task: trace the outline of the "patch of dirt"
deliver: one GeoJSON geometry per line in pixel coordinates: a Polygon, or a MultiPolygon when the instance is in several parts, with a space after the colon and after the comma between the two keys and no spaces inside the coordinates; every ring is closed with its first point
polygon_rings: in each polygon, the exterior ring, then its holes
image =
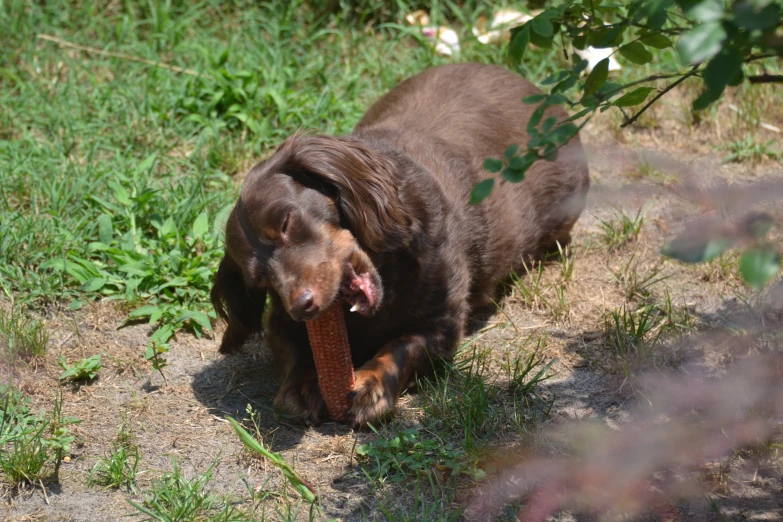
{"type": "MultiPolygon", "coordinates": [[[[279,452],[320,492],[324,517],[345,520],[376,519],[378,501],[389,497],[372,489],[352,458],[356,446],[374,438],[373,433],[356,433],[336,423],[308,430],[277,421],[271,407],[278,384],[270,354],[264,348],[229,357],[217,356],[217,341],[181,334],[171,344],[166,373],[167,383],[142,359],[150,329],[145,325],[122,326],[124,313],[105,303],[83,312],[55,314],[46,321],[52,335],[44,362],[13,375],[14,384],[32,398],[36,407],[50,409],[58,387],[57,357],[64,355],[69,361],[99,353],[105,354],[99,377],[94,383],[63,388],[63,413],[83,420],[71,428],[77,437],[69,462],[62,464],[59,483],[6,494],[1,510],[6,520],[112,521],[135,512],[126,499],[142,500],[139,495],[86,487],[90,471],[110,445],[123,422],[132,431],[142,456],[138,486],[142,492],[169,467],[175,457],[187,476],[202,473],[217,461],[212,488],[246,502],[249,490],[279,492],[284,488],[280,473],[267,462],[247,456],[226,418],[245,418],[247,405],[260,412],[259,429],[266,445],[279,452]]],[[[555,320],[550,309],[540,303],[528,303],[515,291],[504,302],[502,311],[489,319],[492,328],[481,342],[498,351],[504,343],[518,346],[524,338],[546,336],[545,359],[556,359],[553,378],[541,385],[543,391],[555,397],[550,420],[591,418],[615,427],[627,422],[640,394],[618,369],[604,335],[605,315],[629,303],[626,289],[616,275],[629,266],[642,279],[652,274],[663,279],[651,286],[644,300],[661,303],[669,296],[677,309],[687,312],[698,329],[717,328],[735,319],[749,293],[735,277],[736,267],[726,271],[714,263],[688,266],[660,258],[659,247],[700,209],[678,186],[690,173],[729,184],[780,175],[779,166],[767,163],[722,165],[713,147],[726,135],[717,123],[708,124],[709,130],[683,124],[682,98],[668,97],[644,128],[624,133],[624,143],[617,142],[608,117],[582,133],[588,151],[593,185],[588,206],[574,232],[572,279],[564,285],[567,304],[555,320]],[[610,253],[599,240],[600,222],[615,218],[617,206],[632,215],[642,207],[645,221],[637,240],[610,253]]],[[[783,520],[783,463],[772,463],[760,473],[751,466],[753,460],[740,455],[730,461],[723,480],[732,487],[716,487],[715,502],[725,520],[783,520]]],[[[730,367],[732,355],[685,343],[655,359],[654,370],[682,372],[704,367],[716,373],[730,367]]],[[[671,520],[716,520],[711,502],[702,497],[673,506],[671,520]]],[[[421,415],[415,394],[401,398],[396,416],[403,423],[414,424],[421,415]]],[[[561,277],[558,263],[546,267],[541,283],[553,286],[561,277]]],[[[497,433],[497,444],[520,442],[514,434],[497,433]]],[[[269,512],[286,501],[275,495],[269,497],[269,512]]],[[[466,499],[472,487],[467,480],[461,489],[466,499]]],[[[717,115],[734,113],[723,106],[717,115]]],[[[398,502],[411,503],[409,493],[398,502]]]]}

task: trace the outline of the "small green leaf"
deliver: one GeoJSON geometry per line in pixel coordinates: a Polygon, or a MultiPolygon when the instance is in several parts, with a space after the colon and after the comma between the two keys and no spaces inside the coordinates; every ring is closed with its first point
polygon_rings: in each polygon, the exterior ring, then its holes
{"type": "Polygon", "coordinates": [[[625,94],[614,102],[614,105],[621,107],[625,107],[637,105],[645,101],[648,96],[655,88],[650,87],[643,87],[635,89],[635,90],[625,94]]]}
{"type": "Polygon", "coordinates": [[[103,277],[93,277],[85,282],[80,289],[85,292],[95,292],[101,289],[107,283],[107,279],[103,277]]]}
{"type": "Polygon", "coordinates": [[[100,242],[106,245],[111,245],[113,235],[112,220],[110,216],[106,214],[102,214],[97,220],[99,238],[100,242]]]}
{"type": "Polygon", "coordinates": [[[724,16],[724,9],[722,0],[692,0],[684,2],[683,9],[686,15],[698,22],[702,23],[715,22],[719,21],[724,16]]]}
{"type": "Polygon", "coordinates": [[[527,124],[527,130],[528,134],[533,135],[536,133],[536,129],[542,118],[547,105],[542,104],[537,107],[533,112],[527,124]]]}
{"type": "Polygon", "coordinates": [[[747,30],[760,30],[764,31],[774,28],[781,22],[781,5],[772,3],[763,7],[757,11],[756,10],[763,2],[742,1],[734,2],[733,7],[734,20],[738,26],[747,30]]]}
{"type": "MultiPolygon", "coordinates": [[[[503,153],[503,157],[507,160],[505,161],[510,161],[517,153],[519,149],[519,145],[517,144],[513,144],[505,149],[503,153]]],[[[502,163],[501,166],[502,168],[502,163]]]]}
{"type": "Polygon", "coordinates": [[[213,237],[223,239],[228,218],[235,205],[233,202],[232,203],[225,205],[217,214],[213,223],[213,237]]]}
{"type": "Polygon", "coordinates": [[[522,99],[522,103],[529,104],[535,104],[539,103],[548,97],[547,96],[546,94],[536,94],[534,95],[527,96],[522,99]]]}
{"type": "Polygon", "coordinates": [[[126,188],[121,185],[115,181],[111,181],[107,183],[112,190],[115,199],[123,206],[128,207],[132,205],[130,195],[126,188]]]}
{"type": "Polygon", "coordinates": [[[658,49],[664,49],[672,46],[673,42],[665,36],[659,33],[653,33],[648,35],[643,36],[639,41],[646,46],[652,47],[658,49]]]}
{"type": "Polygon", "coordinates": [[[534,32],[542,37],[546,38],[550,38],[554,36],[554,30],[552,24],[548,19],[541,16],[537,16],[530,21],[531,27],[534,32]]]}
{"type": "Polygon", "coordinates": [[[711,237],[707,234],[701,234],[685,233],[672,241],[664,245],[661,250],[661,255],[686,263],[692,264],[706,262],[718,257],[728,248],[734,243],[731,239],[718,235],[711,237]]]}
{"type": "Polygon", "coordinates": [[[192,227],[192,231],[193,237],[199,239],[203,239],[209,229],[209,223],[207,214],[205,212],[201,212],[194,222],[192,227]]]}
{"type": "Polygon", "coordinates": [[[541,128],[542,132],[546,133],[550,131],[557,123],[558,118],[555,116],[550,116],[542,123],[541,128]]]}
{"type": "Polygon", "coordinates": [[[489,196],[494,186],[495,180],[492,178],[488,178],[475,185],[471,192],[470,197],[470,204],[475,204],[479,203],[485,199],[489,196]]]}
{"type": "Polygon", "coordinates": [[[726,33],[722,25],[718,21],[697,26],[693,29],[682,34],[678,41],[678,49],[682,60],[687,63],[692,64],[700,63],[714,56],[719,52],[726,37],[726,33]]]}
{"type": "Polygon", "coordinates": [[[781,262],[781,255],[776,246],[769,244],[749,248],[742,253],[739,263],[739,267],[740,273],[745,283],[754,288],[757,292],[762,290],[771,279],[778,273],[781,262]]]}
{"type": "Polygon", "coordinates": [[[501,171],[503,167],[503,163],[501,160],[494,158],[486,158],[483,164],[484,170],[485,170],[491,173],[496,173],[501,171]]]}
{"type": "Polygon", "coordinates": [[[635,64],[642,65],[651,62],[653,57],[651,53],[644,47],[644,45],[637,41],[629,43],[619,48],[619,53],[626,59],[635,64]]]}
{"type": "Polygon", "coordinates": [[[174,332],[173,328],[170,324],[166,324],[157,330],[150,336],[149,341],[150,343],[154,342],[161,343],[166,343],[172,337],[174,332]]]}
{"type": "Polygon", "coordinates": [[[134,171],[139,174],[145,174],[149,172],[154,165],[155,161],[157,157],[157,153],[152,153],[139,164],[137,166],[134,171]]]}
{"type": "Polygon", "coordinates": [[[160,307],[156,305],[145,305],[131,311],[128,315],[128,319],[134,319],[145,318],[156,312],[160,307]]]}
{"type": "Polygon", "coordinates": [[[519,62],[522,58],[527,47],[530,42],[530,30],[528,24],[526,24],[520,29],[512,32],[512,37],[509,49],[510,56],[514,61],[519,62]]]}
{"type": "Polygon", "coordinates": [[[520,171],[507,168],[503,170],[501,176],[507,181],[512,183],[516,183],[520,182],[524,180],[524,171],[520,171]]]}
{"type": "Polygon", "coordinates": [[[709,89],[705,89],[692,103],[692,107],[694,111],[704,110],[711,104],[721,97],[719,96],[723,93],[715,92],[709,89]]]}
{"type": "Polygon", "coordinates": [[[735,48],[725,48],[710,60],[703,72],[703,80],[708,89],[717,95],[721,95],[725,88],[742,70],[742,66],[744,59],[743,54],[735,48]]]}
{"type": "Polygon", "coordinates": [[[609,59],[605,58],[598,62],[586,79],[584,89],[584,95],[587,96],[593,94],[602,86],[606,83],[608,77],[609,59]]]}

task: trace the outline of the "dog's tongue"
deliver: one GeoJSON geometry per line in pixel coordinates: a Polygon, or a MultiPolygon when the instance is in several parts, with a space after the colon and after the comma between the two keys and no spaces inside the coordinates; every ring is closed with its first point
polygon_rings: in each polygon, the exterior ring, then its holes
{"type": "Polygon", "coordinates": [[[347,264],[347,271],[349,286],[347,299],[352,306],[350,311],[365,314],[369,312],[373,307],[377,298],[377,288],[373,283],[370,273],[357,274],[351,264],[347,264]]]}

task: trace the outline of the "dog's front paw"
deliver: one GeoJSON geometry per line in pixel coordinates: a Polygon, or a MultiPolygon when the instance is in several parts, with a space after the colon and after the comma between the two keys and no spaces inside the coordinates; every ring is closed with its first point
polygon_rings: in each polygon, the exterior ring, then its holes
{"type": "Polygon", "coordinates": [[[315,370],[307,370],[299,372],[293,372],[283,383],[274,402],[275,410],[282,416],[295,422],[311,426],[321,425],[328,417],[326,406],[321,395],[315,370]]]}
{"type": "Polygon", "coordinates": [[[374,370],[360,369],[355,372],[355,382],[353,390],[349,395],[351,406],[347,414],[347,422],[354,427],[360,427],[370,423],[374,423],[394,408],[397,399],[396,384],[396,379],[386,376],[381,372],[374,370]]]}

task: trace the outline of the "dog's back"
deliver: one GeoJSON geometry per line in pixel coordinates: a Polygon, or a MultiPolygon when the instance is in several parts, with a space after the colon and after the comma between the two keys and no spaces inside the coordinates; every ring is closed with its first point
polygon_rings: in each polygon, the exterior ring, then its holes
{"type": "MultiPolygon", "coordinates": [[[[528,142],[527,123],[537,105],[523,104],[521,98],[541,92],[524,78],[501,67],[477,64],[454,64],[430,69],[401,83],[372,106],[356,127],[356,135],[382,134],[386,141],[390,140],[430,171],[453,201],[467,201],[474,184],[491,175],[482,169],[485,158],[500,158],[507,147],[516,143],[524,148],[528,142]]],[[[589,183],[587,167],[579,139],[575,138],[561,149],[555,161],[538,161],[528,170],[523,183],[498,185],[486,201],[467,211],[486,225],[476,228],[476,233],[487,233],[481,240],[485,243],[475,269],[488,275],[487,286],[497,285],[499,274],[522,270],[522,262],[540,258],[544,253],[568,242],[570,230],[583,208],[589,183]]],[[[550,107],[544,118],[553,115],[562,120],[568,116],[561,107],[550,107]]]]}

